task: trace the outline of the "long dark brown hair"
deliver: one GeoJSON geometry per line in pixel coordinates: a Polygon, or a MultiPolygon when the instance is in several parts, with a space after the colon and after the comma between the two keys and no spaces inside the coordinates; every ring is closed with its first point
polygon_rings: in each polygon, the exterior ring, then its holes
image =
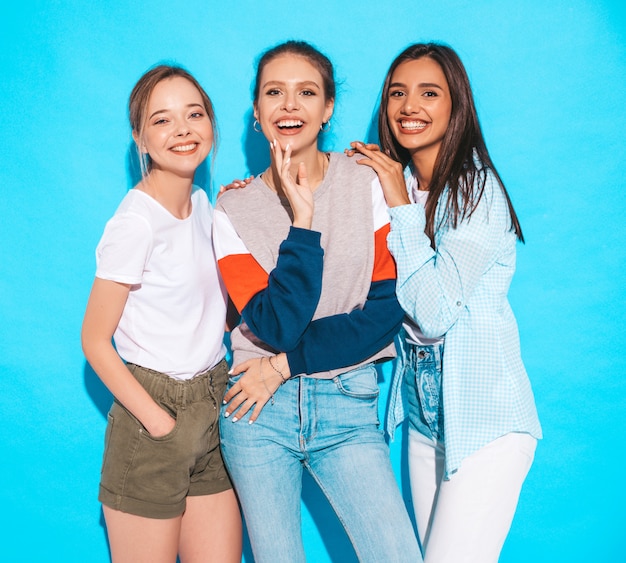
{"type": "Polygon", "coordinates": [[[480,126],[467,73],[460,59],[454,50],[448,46],[436,43],[418,43],[408,47],[392,62],[384,82],[378,118],[379,134],[381,148],[404,166],[411,162],[410,153],[397,142],[388,123],[387,108],[392,75],[398,66],[404,62],[429,57],[440,65],[448,83],[452,104],[450,120],[435,162],[426,205],[426,232],[434,249],[435,232],[442,224],[434,225],[439,200],[447,185],[448,190],[443,221],[456,228],[460,221],[471,216],[483,196],[488,168],[494,174],[507,201],[511,220],[511,227],[520,241],[524,242],[522,230],[510,199],[502,181],[489,155],[480,126]]]}

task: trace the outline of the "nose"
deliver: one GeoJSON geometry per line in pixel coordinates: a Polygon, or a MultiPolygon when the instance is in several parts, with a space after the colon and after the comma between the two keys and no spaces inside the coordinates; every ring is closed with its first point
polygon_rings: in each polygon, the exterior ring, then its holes
{"type": "Polygon", "coordinates": [[[401,109],[402,113],[407,114],[412,114],[419,113],[421,108],[420,97],[414,94],[408,93],[404,98],[404,102],[401,109]]]}
{"type": "Polygon", "coordinates": [[[184,121],[182,121],[176,124],[176,136],[185,136],[189,134],[189,128],[188,124],[184,121]]]}
{"type": "Polygon", "coordinates": [[[297,95],[295,92],[287,92],[285,96],[283,106],[285,110],[289,111],[293,111],[300,108],[299,107],[297,95]]]}

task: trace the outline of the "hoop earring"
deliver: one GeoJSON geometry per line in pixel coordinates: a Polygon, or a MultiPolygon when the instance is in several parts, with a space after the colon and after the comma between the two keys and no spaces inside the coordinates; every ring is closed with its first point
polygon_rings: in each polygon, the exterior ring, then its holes
{"type": "Polygon", "coordinates": [[[320,126],[320,131],[323,133],[327,132],[331,129],[331,125],[330,118],[328,121],[324,123],[324,121],[320,126]]]}
{"type": "Polygon", "coordinates": [[[253,124],[253,130],[258,133],[262,132],[262,130],[260,126],[260,124],[256,118],[253,124]],[[259,126],[258,130],[257,127],[257,126],[259,126]]]}

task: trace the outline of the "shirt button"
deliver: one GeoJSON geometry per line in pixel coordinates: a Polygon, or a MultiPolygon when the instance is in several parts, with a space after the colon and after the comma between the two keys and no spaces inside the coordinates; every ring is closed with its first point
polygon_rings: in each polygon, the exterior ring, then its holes
{"type": "Polygon", "coordinates": [[[459,308],[462,304],[462,303],[461,301],[457,301],[456,304],[459,308]]]}

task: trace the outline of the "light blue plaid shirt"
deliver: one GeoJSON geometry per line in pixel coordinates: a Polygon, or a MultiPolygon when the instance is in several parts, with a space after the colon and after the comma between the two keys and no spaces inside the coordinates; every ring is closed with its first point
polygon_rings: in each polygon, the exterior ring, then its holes
{"type": "MultiPolygon", "coordinates": [[[[507,298],[507,293],[515,268],[516,238],[511,226],[506,199],[494,175],[488,170],[485,191],[471,218],[460,221],[456,229],[444,225],[437,230],[435,240],[437,249],[433,250],[425,233],[425,208],[418,203],[390,208],[391,229],[387,242],[397,264],[397,296],[406,313],[418,324],[426,337],[445,336],[442,385],[446,479],[459,468],[463,459],[497,438],[511,432],[525,432],[539,439],[542,435],[530,383],[521,359],[517,325],[507,298]]],[[[396,426],[406,417],[407,404],[402,383],[406,355],[401,352],[394,375],[386,429],[392,436],[396,426]]],[[[443,208],[439,204],[435,225],[442,219],[443,208]]],[[[414,187],[416,180],[412,176],[407,181],[409,191],[414,187]]],[[[401,343],[400,352],[406,347],[401,343]]]]}

